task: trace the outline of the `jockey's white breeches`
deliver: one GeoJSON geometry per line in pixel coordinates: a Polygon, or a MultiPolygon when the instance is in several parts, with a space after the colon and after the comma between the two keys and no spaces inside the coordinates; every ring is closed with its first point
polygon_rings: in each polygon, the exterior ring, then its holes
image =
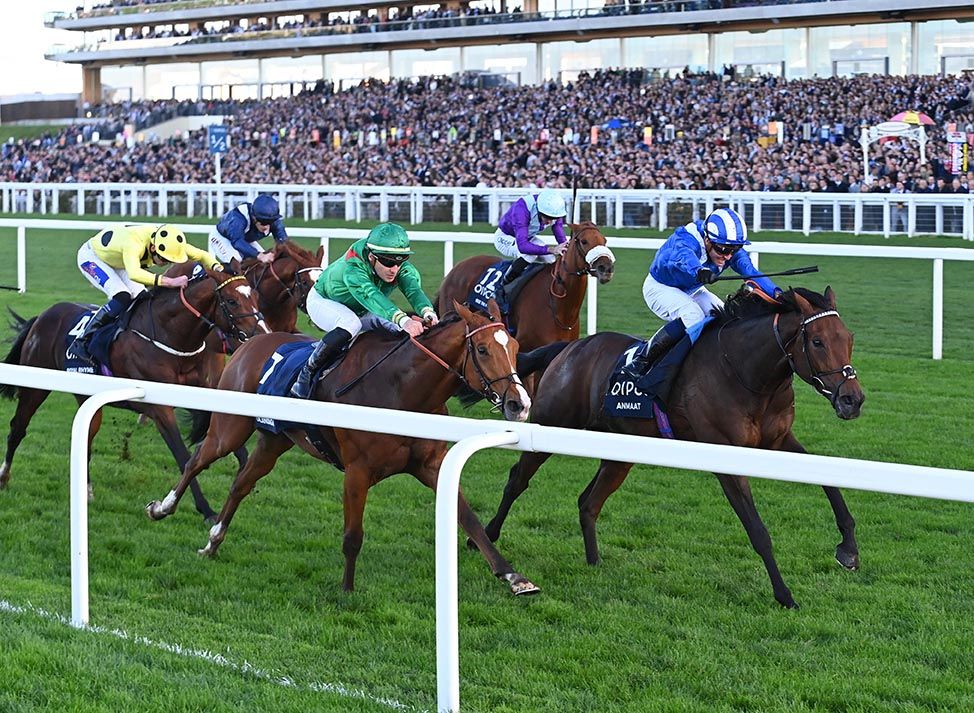
{"type": "Polygon", "coordinates": [[[714,295],[703,285],[689,294],[680,289],[657,282],[651,274],[647,274],[643,287],[644,300],[651,311],[666,322],[680,318],[688,329],[701,321],[710,314],[711,309],[723,307],[723,301],[714,295]]]}
{"type": "MultiPolygon", "coordinates": [[[[495,246],[498,252],[507,257],[514,258],[520,257],[530,263],[551,263],[555,261],[556,256],[552,254],[544,254],[540,255],[528,254],[521,254],[518,249],[516,238],[508,235],[498,228],[495,232],[494,236],[495,246]]],[[[536,245],[546,247],[547,243],[539,236],[535,236],[529,241],[536,245]]]]}
{"type": "MultiPolygon", "coordinates": [[[[230,263],[232,259],[242,260],[243,258],[241,254],[232,244],[229,239],[220,234],[215,226],[210,232],[208,239],[208,251],[223,263],[230,263]]],[[[248,243],[259,253],[264,252],[263,248],[258,241],[248,243]]]]}
{"type": "Polygon", "coordinates": [[[103,292],[110,298],[121,292],[126,292],[134,298],[146,289],[145,286],[132,280],[126,270],[112,267],[99,258],[87,240],[79,250],[77,256],[77,264],[84,277],[95,287],[103,292]]]}
{"type": "Polygon", "coordinates": [[[354,337],[363,331],[378,329],[385,330],[396,334],[402,330],[392,322],[372,313],[368,313],[360,317],[349,308],[339,302],[323,297],[317,290],[313,289],[308,294],[306,305],[307,311],[313,323],[325,332],[338,328],[344,329],[354,337]]]}

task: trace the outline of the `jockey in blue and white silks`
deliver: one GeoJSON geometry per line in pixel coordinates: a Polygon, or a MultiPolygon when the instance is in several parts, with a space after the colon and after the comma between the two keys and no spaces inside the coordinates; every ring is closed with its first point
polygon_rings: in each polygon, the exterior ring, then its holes
{"type": "Polygon", "coordinates": [[[282,242],[288,239],[277,201],[272,196],[261,194],[251,203],[241,203],[226,213],[209,235],[209,249],[222,263],[228,263],[234,258],[241,260],[248,257],[256,257],[263,262],[272,262],[274,253],[263,249],[258,241],[271,234],[276,242],[282,242]]]}
{"type": "Polygon", "coordinates": [[[634,375],[640,374],[679,341],[686,332],[694,343],[702,330],[702,324],[713,308],[722,308],[723,302],[706,288],[728,267],[744,277],[752,278],[767,295],[776,297],[782,291],[768,278],[760,275],[743,246],[750,244],[744,219],[734,210],[722,208],[714,211],[703,221],[695,221],[676,229],[657,252],[643,285],[644,300],[652,312],[667,322],[635,355],[630,368],[634,375]]]}
{"type": "Polygon", "coordinates": [[[714,211],[705,221],[695,221],[676,229],[656,254],[643,285],[643,295],[647,305],[656,315],[667,321],[680,318],[688,329],[703,320],[713,308],[722,306],[723,302],[706,288],[728,267],[744,277],[751,277],[767,295],[774,296],[782,291],[769,278],[757,276],[761,274],[753,265],[744,246],[749,244],[746,225],[740,215],[732,210],[723,208],[714,211]]]}

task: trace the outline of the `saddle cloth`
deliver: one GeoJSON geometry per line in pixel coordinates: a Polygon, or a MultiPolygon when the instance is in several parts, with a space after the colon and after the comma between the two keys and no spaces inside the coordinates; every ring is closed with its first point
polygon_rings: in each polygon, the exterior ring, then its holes
{"type": "Polygon", "coordinates": [[[489,300],[494,298],[503,316],[509,313],[509,306],[506,301],[506,296],[502,284],[503,278],[513,261],[505,260],[488,266],[474,285],[467,299],[467,304],[473,309],[487,313],[489,300]]]}
{"type": "Polygon", "coordinates": [[[83,332],[85,327],[97,310],[84,311],[64,336],[64,370],[68,372],[85,373],[98,373],[108,376],[112,375],[108,366],[109,362],[109,349],[115,338],[122,328],[117,321],[100,328],[93,334],[89,343],[89,351],[98,366],[94,366],[90,363],[77,357],[69,350],[76,337],[83,332]]]}
{"type": "MultiPolygon", "coordinates": [[[[262,369],[257,394],[276,396],[289,396],[291,388],[315,347],[316,342],[302,342],[287,342],[278,348],[265,363],[262,369]]],[[[257,427],[274,434],[290,429],[306,429],[307,425],[299,422],[281,421],[259,416],[256,420],[257,427]]],[[[323,376],[340,364],[347,352],[345,349],[330,363],[324,365],[313,378],[313,383],[317,383],[323,376]]]]}

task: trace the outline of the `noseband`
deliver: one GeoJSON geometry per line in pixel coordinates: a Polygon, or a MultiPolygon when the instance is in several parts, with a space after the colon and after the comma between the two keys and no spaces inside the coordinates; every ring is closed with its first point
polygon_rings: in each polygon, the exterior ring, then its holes
{"type": "Polygon", "coordinates": [[[507,381],[510,387],[516,386],[517,373],[513,371],[505,376],[489,379],[478,361],[472,338],[476,334],[487,329],[504,328],[503,323],[497,322],[486,324],[466,332],[465,337],[466,348],[463,362],[459,370],[455,369],[434,353],[419,342],[416,338],[409,337],[413,344],[444,368],[456,375],[464,385],[483,396],[496,408],[500,408],[503,403],[503,396],[496,391],[493,385],[499,381],[507,381]],[[464,376],[468,359],[472,361],[475,370],[481,382],[481,388],[476,390],[464,376]]]}
{"type": "MultiPolygon", "coordinates": [[[[242,342],[247,340],[256,332],[246,333],[238,326],[238,321],[254,317],[258,322],[263,318],[259,310],[251,313],[241,314],[234,314],[227,304],[227,300],[222,293],[222,289],[232,282],[247,280],[243,275],[235,275],[229,277],[214,288],[217,297],[217,301],[231,329],[232,334],[237,340],[242,342]]],[[[218,326],[187,301],[185,294],[185,288],[180,288],[180,300],[187,310],[206,324],[210,331],[218,326]]]]}
{"type": "Polygon", "coordinates": [[[783,342],[778,326],[780,313],[776,313],[773,322],[773,330],[777,344],[788,361],[789,366],[794,373],[799,373],[792,354],[787,350],[786,346],[797,342],[801,336],[802,351],[809,375],[809,383],[835,407],[842,386],[848,381],[857,379],[857,371],[850,363],[835,369],[824,371],[817,370],[812,365],[808,351],[808,342],[807,325],[819,319],[832,316],[839,318],[837,310],[827,310],[805,318],[801,321],[798,332],[787,342],[783,342]],[[841,373],[842,379],[834,389],[828,389],[822,377],[841,373]]]}

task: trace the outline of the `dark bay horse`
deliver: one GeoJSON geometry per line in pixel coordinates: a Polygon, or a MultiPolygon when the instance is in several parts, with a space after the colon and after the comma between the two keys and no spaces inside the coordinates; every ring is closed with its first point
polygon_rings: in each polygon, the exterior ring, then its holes
{"type": "MultiPolygon", "coordinates": [[[[678,439],[795,452],[806,452],[793,433],[794,407],[793,375],[797,375],[829,400],[839,419],[856,419],[865,398],[851,362],[853,337],[837,313],[831,288],[820,294],[799,287],[782,294],[779,305],[771,305],[742,289],[705,330],[683,364],[671,389],[668,413],[673,431],[678,439]]],[[[532,409],[532,421],[547,425],[659,437],[656,421],[606,417],[602,412],[602,399],[618,356],[637,341],[633,336],[606,332],[569,344],[549,365],[540,380],[532,409]]],[[[747,477],[716,473],[723,490],[769,574],[776,600],[785,607],[797,606],[780,573],[772,551],[771,538],[756,509],[747,477]]],[[[594,478],[577,499],[587,561],[591,564],[599,563],[595,524],[606,500],[625,480],[633,464],[603,460],[594,478]]],[[[530,479],[551,454],[525,452],[511,470],[498,511],[485,530],[495,542],[515,499],[527,489],[530,479]]],[[[836,560],[847,569],[858,569],[859,555],[854,530],[855,524],[837,487],[825,487],[842,539],[836,549],[836,560]]]]}
{"type": "MultiPolygon", "coordinates": [[[[258,332],[268,332],[257,307],[255,294],[244,278],[219,271],[204,270],[206,274],[192,280],[182,289],[158,288],[134,305],[128,326],[116,339],[109,349],[110,370],[118,377],[206,387],[206,367],[209,358],[205,341],[211,329],[217,328],[241,343],[258,332]]],[[[6,363],[60,370],[64,369],[66,336],[89,307],[72,303],[58,303],[31,320],[19,320],[19,329],[12,348],[5,358],[6,363]]],[[[51,393],[46,390],[2,385],[0,395],[17,399],[16,411],[11,421],[5,457],[0,469],[0,489],[9,483],[12,460],[36,411],[51,393]]],[[[153,421],[182,471],[190,455],[181,439],[172,407],[144,403],[126,402],[117,405],[144,414],[153,421]]],[[[214,513],[196,485],[193,494],[197,510],[206,517],[213,517],[214,513]]],[[[89,447],[101,424],[101,411],[93,419],[89,435],[89,447]]],[[[88,397],[78,395],[79,405],[88,397]]]]}
{"type": "MultiPolygon", "coordinates": [[[[571,234],[565,254],[550,265],[546,266],[526,284],[515,302],[512,315],[521,349],[525,352],[557,341],[578,339],[580,326],[579,314],[587,288],[587,275],[596,276],[601,284],[609,282],[613,277],[615,258],[606,245],[606,238],[594,223],[588,221],[570,226],[571,234]]],[[[480,255],[469,258],[456,264],[445,277],[434,300],[438,310],[443,306],[449,306],[453,300],[463,303],[487,267],[499,261],[499,256],[480,255]]]]}
{"type": "MultiPolygon", "coordinates": [[[[342,363],[316,385],[313,399],[426,413],[445,413],[447,399],[463,384],[478,392],[500,408],[508,420],[524,420],[531,402],[515,371],[518,342],[506,332],[495,305],[491,302],[492,320],[454,302],[455,312],[415,341],[372,331],[359,336],[342,363]]],[[[344,590],[353,590],[356,561],[363,541],[363,515],[369,488],[392,474],[407,472],[435,491],[439,470],[447,449],[443,441],[322,427],[318,431],[344,467],[344,590]]],[[[311,443],[306,430],[289,430],[276,436],[260,430],[256,447],[238,474],[201,555],[214,556],[239,505],[260,478],[269,473],[280,456],[296,444],[315,458],[331,461],[311,443]]],[[[173,513],[187,486],[210,464],[241,446],[255,430],[254,418],[214,413],[206,437],[187,465],[179,484],[161,501],[150,502],[145,509],[151,519],[161,519],[173,513]]],[[[276,332],[251,339],[232,356],[218,386],[222,389],[256,393],[263,366],[280,345],[308,338],[276,332]]],[[[532,594],[539,589],[512,568],[487,538],[482,525],[460,493],[458,521],[480,550],[496,576],[508,582],[514,594],[532,594]]]]}

